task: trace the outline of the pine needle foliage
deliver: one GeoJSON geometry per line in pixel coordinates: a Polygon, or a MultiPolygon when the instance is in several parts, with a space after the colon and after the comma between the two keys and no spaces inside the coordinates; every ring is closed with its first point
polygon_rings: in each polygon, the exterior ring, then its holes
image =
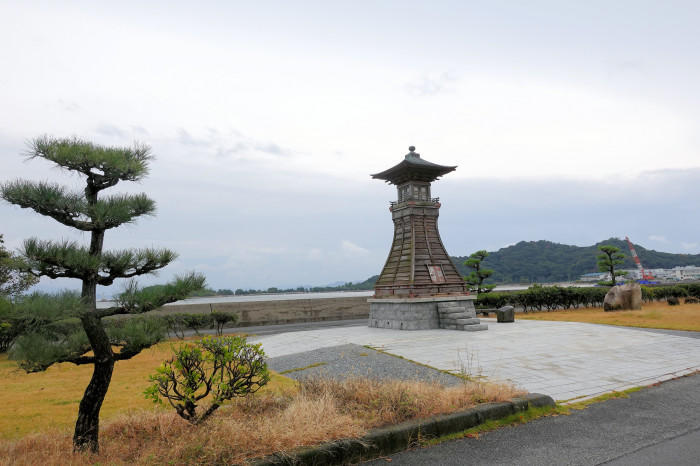
{"type": "Polygon", "coordinates": [[[26,266],[22,258],[4,248],[3,234],[0,234],[0,300],[4,297],[11,298],[17,296],[38,282],[38,278],[23,270],[26,266]]]}
{"type": "Polygon", "coordinates": [[[611,280],[607,282],[600,282],[601,285],[606,285],[615,286],[617,283],[617,278],[626,275],[628,272],[618,270],[618,267],[624,263],[625,255],[620,252],[620,248],[610,245],[602,245],[597,247],[602,254],[597,255],[597,263],[598,267],[601,272],[606,272],[610,275],[611,280]]]}
{"type": "Polygon", "coordinates": [[[471,254],[467,260],[463,264],[472,269],[468,276],[462,278],[478,293],[484,293],[492,291],[495,285],[485,285],[482,283],[494,273],[494,271],[490,269],[486,269],[482,268],[482,263],[489,254],[486,250],[480,250],[471,254]]]}
{"type": "Polygon", "coordinates": [[[178,277],[155,292],[140,289],[136,282],[130,280],[112,308],[100,309],[96,308],[96,286],[111,286],[116,280],[150,274],[166,266],[178,256],[168,249],[149,248],[111,251],[103,249],[105,231],[155,213],[155,202],[143,194],[114,194],[105,196],[100,193],[122,181],[140,181],[147,175],[149,162],[153,159],[149,146],[139,144],[129,147],[105,147],[75,138],[60,139],[43,136],[30,141],[26,156],[31,159],[45,159],[64,169],[81,175],[86,179],[83,192],[72,191],[56,183],[15,180],[0,185],[0,197],[6,201],[54,219],[62,224],[91,234],[88,247],[69,240],[55,241],[32,238],[25,240],[22,250],[23,271],[36,277],[73,278],[82,281],[81,295],[66,293],[53,297],[35,294],[18,302],[16,312],[25,326],[23,334],[12,346],[11,354],[26,371],[41,371],[56,363],[93,364],[93,375],[81,401],[73,439],[75,449],[98,452],[99,412],[111,380],[115,361],[129,359],[162,339],[164,335],[163,324],[153,319],[134,317],[103,321],[107,317],[131,314],[140,314],[185,297],[204,286],[204,277],[194,273],[178,277]]]}

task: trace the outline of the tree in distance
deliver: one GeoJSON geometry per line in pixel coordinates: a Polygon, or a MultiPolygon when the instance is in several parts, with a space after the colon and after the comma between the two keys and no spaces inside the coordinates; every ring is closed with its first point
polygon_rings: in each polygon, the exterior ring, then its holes
{"type": "Polygon", "coordinates": [[[228,323],[233,323],[235,324],[238,320],[238,316],[235,314],[213,310],[210,315],[213,320],[216,327],[216,334],[222,337],[224,328],[228,323]]]}
{"type": "Polygon", "coordinates": [[[139,181],[147,175],[151,155],[149,146],[135,144],[133,148],[99,146],[76,138],[60,139],[43,136],[29,142],[28,159],[43,158],[62,168],[86,177],[84,191],[72,191],[56,183],[16,180],[0,185],[0,197],[11,203],[34,211],[90,235],[89,248],[72,241],[51,241],[32,238],[25,240],[22,251],[26,271],[37,277],[72,278],[82,281],[82,289],[79,299],[70,297],[54,302],[29,303],[27,312],[38,312],[54,323],[73,319],[78,325],[53,325],[51,332],[39,332],[21,337],[13,347],[13,357],[21,361],[20,365],[30,371],[41,371],[58,362],[93,365],[93,374],[80,402],[73,440],[74,450],[98,452],[99,413],[111,381],[115,361],[130,359],[162,338],[162,327],[153,325],[150,319],[126,319],[124,324],[109,332],[102,319],[113,316],[142,313],[183,298],[204,286],[204,277],[194,273],[178,277],[165,286],[143,291],[132,278],[117,299],[117,305],[106,309],[96,309],[96,286],[111,286],[117,279],[134,277],[155,272],[175,259],[177,254],[167,249],[143,249],[102,251],[106,231],[155,212],[155,202],[143,194],[115,194],[101,197],[100,193],[122,181],[139,181]]]}
{"type": "Polygon", "coordinates": [[[21,258],[7,250],[4,246],[3,234],[0,234],[0,298],[5,297],[16,297],[38,282],[38,278],[22,269],[26,266],[21,258]]]}
{"type": "Polygon", "coordinates": [[[151,385],[144,393],[148,398],[159,404],[165,398],[182,418],[195,425],[203,422],[226,401],[236,397],[244,397],[254,393],[267,383],[270,378],[261,344],[247,344],[245,337],[236,336],[215,339],[208,336],[192,345],[184,344],[174,350],[174,356],[159,367],[155,375],[150,376],[151,385]],[[211,402],[204,411],[197,411],[198,404],[207,399],[211,402]]]}
{"type": "Polygon", "coordinates": [[[621,253],[619,247],[608,245],[602,245],[597,248],[601,251],[601,254],[597,255],[597,263],[599,271],[609,273],[611,278],[610,282],[602,282],[599,284],[615,286],[617,282],[616,278],[627,274],[628,272],[616,270],[616,266],[623,264],[625,257],[625,255],[621,253]]]}
{"type": "Polygon", "coordinates": [[[478,252],[472,253],[464,263],[464,265],[473,269],[468,276],[462,278],[478,293],[486,293],[492,291],[495,285],[483,285],[484,280],[485,280],[492,275],[494,271],[490,269],[481,269],[481,262],[490,254],[485,250],[479,250],[478,252]]]}

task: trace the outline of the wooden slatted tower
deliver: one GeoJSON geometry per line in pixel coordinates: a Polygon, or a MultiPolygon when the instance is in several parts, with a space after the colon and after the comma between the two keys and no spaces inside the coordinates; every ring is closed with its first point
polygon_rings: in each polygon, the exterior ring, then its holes
{"type": "Polygon", "coordinates": [[[437,223],[440,205],[439,198],[431,198],[431,183],[443,175],[455,170],[457,166],[444,166],[425,161],[415,151],[415,147],[411,146],[403,161],[383,172],[371,175],[375,179],[381,179],[397,187],[398,199],[392,202],[390,208],[394,225],[394,237],[389,255],[375,287],[375,298],[405,298],[435,296],[468,295],[468,288],[449,257],[441,240],[437,223]]]}

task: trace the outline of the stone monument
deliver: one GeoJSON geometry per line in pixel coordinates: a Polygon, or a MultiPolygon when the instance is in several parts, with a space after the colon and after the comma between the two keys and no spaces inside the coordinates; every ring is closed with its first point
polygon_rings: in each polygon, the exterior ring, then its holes
{"type": "Polygon", "coordinates": [[[415,151],[415,147],[411,146],[408,153],[400,163],[384,171],[370,176],[375,179],[383,180],[397,187],[397,200],[391,202],[390,209],[394,226],[393,242],[386,262],[376,283],[374,297],[368,300],[370,305],[369,326],[406,330],[445,328],[471,331],[488,329],[476,318],[474,304],[476,296],[469,293],[467,286],[449,257],[440,238],[437,223],[440,205],[439,198],[432,198],[431,183],[443,175],[455,170],[457,166],[442,166],[423,159],[415,151]]]}

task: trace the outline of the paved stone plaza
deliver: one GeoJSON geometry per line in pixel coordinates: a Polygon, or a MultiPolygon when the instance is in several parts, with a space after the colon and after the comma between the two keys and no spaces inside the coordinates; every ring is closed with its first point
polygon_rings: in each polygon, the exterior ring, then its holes
{"type": "Polygon", "coordinates": [[[527,391],[547,394],[560,401],[593,397],[607,392],[656,383],[700,370],[700,339],[650,332],[629,328],[569,322],[517,321],[513,323],[496,323],[494,319],[484,319],[489,325],[489,331],[469,333],[451,330],[404,331],[361,326],[343,327],[294,332],[251,338],[251,341],[261,342],[268,357],[283,356],[316,349],[351,343],[371,346],[442,370],[457,371],[463,368],[473,376],[482,375],[492,380],[508,380],[527,391]]]}

